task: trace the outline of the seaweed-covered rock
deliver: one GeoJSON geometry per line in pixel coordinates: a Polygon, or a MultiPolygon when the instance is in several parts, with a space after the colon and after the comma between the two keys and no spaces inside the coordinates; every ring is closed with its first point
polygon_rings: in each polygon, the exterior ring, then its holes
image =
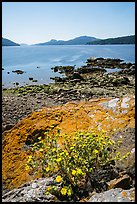
{"type": "Polygon", "coordinates": [[[50,79],[54,80],[56,82],[64,82],[66,80],[64,78],[58,77],[50,77],[50,79]]]}
{"type": "Polygon", "coordinates": [[[33,80],[33,77],[29,77],[29,80],[33,80]]]}
{"type": "Polygon", "coordinates": [[[116,86],[125,84],[124,85],[130,84],[130,79],[129,81],[128,77],[124,77],[126,76],[122,77],[117,77],[112,80],[112,84],[113,84],[116,86]]]}
{"type": "Polygon", "coordinates": [[[77,69],[77,71],[81,74],[92,73],[99,72],[97,73],[101,72],[105,72],[107,71],[103,68],[98,67],[96,66],[97,67],[87,66],[83,66],[77,69]]]}
{"type": "Polygon", "coordinates": [[[55,71],[53,72],[58,72],[62,74],[65,73],[65,74],[70,73],[72,73],[73,72],[75,67],[73,66],[57,66],[50,68],[55,71]]]}
{"type": "Polygon", "coordinates": [[[84,80],[82,76],[77,72],[74,72],[72,76],[73,80],[74,79],[84,80]]]}
{"type": "Polygon", "coordinates": [[[11,72],[19,74],[23,74],[24,72],[25,71],[19,70],[15,70],[14,72],[14,70],[11,72]]]}
{"type": "Polygon", "coordinates": [[[127,67],[120,71],[118,72],[121,74],[135,75],[135,64],[134,64],[129,67],[127,67]]]}
{"type": "Polygon", "coordinates": [[[108,58],[104,59],[106,58],[90,58],[88,59],[87,60],[87,66],[96,66],[104,68],[115,68],[120,66],[120,63],[124,60],[118,59],[108,58]]]}

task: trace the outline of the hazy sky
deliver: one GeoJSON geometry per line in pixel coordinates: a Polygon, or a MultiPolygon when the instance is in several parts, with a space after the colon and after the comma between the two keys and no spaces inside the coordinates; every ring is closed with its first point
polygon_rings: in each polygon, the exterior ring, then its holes
{"type": "Polygon", "coordinates": [[[11,40],[17,43],[22,43],[33,44],[42,42],[46,42],[52,39],[63,40],[68,40],[77,37],[85,35],[103,39],[106,38],[123,36],[135,34],[135,2],[2,2],[2,36],[11,40]]]}

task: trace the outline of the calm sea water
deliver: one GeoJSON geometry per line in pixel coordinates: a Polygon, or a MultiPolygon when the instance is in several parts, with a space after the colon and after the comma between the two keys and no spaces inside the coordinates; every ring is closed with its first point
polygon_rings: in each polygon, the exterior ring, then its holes
{"type": "Polygon", "coordinates": [[[54,73],[50,68],[59,65],[76,65],[76,68],[86,64],[87,58],[92,57],[116,58],[122,59],[126,62],[130,62],[135,63],[135,46],[133,45],[79,45],[75,46],[71,45],[64,45],[56,46],[50,45],[48,46],[22,46],[18,47],[14,46],[10,47],[2,47],[2,66],[5,70],[2,70],[2,81],[3,87],[14,87],[13,83],[18,81],[19,85],[32,84],[48,84],[53,81],[49,78],[56,76],[62,76],[58,73],[54,73]],[[22,74],[17,74],[12,72],[12,71],[18,69],[26,72],[22,74]],[[38,82],[33,82],[29,80],[29,77],[33,77],[33,78],[38,80],[38,82]]]}

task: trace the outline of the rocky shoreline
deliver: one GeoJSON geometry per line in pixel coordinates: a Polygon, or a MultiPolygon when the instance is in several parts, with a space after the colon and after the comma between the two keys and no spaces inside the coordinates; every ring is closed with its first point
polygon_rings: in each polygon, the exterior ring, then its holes
{"type": "MultiPolygon", "coordinates": [[[[32,115],[33,111],[39,112],[41,108],[50,108],[58,106],[62,107],[69,102],[75,103],[82,102],[87,102],[91,100],[96,102],[103,98],[112,101],[112,107],[115,101],[121,98],[124,100],[129,100],[131,95],[131,101],[133,100],[135,93],[135,64],[129,63],[124,63],[119,59],[91,58],[87,60],[87,65],[76,69],[72,66],[58,66],[51,68],[56,72],[64,74],[64,78],[56,77],[54,78],[55,82],[48,85],[32,85],[21,87],[17,87],[13,89],[7,89],[3,88],[2,93],[2,128],[3,144],[5,147],[6,141],[6,135],[10,135],[10,131],[12,134],[12,129],[19,129],[15,125],[24,118],[32,115]],[[119,67],[120,71],[111,73],[107,73],[105,69],[106,68],[114,69],[119,67]]],[[[96,176],[103,179],[103,182],[107,183],[107,187],[104,192],[102,190],[98,192],[94,192],[83,200],[79,200],[79,202],[128,202],[135,202],[135,176],[134,153],[133,152],[131,161],[127,164],[130,166],[122,166],[123,164],[118,165],[115,169],[115,176],[108,181],[106,174],[107,170],[100,170],[96,176]]],[[[3,202],[41,202],[62,201],[51,195],[45,195],[44,193],[49,181],[55,185],[55,180],[52,178],[41,178],[22,185],[17,189],[10,191],[3,186],[3,202]]],[[[134,151],[135,135],[135,128],[133,126],[126,127],[122,130],[113,134],[112,137],[115,141],[121,138],[123,145],[120,150],[134,151]]],[[[123,105],[124,111],[122,114],[126,114],[126,109],[129,105],[123,105]]],[[[107,109],[107,103],[104,101],[103,106],[107,109]]],[[[133,108],[129,111],[132,112],[133,108]]],[[[124,120],[128,122],[128,119],[124,120]]],[[[124,115],[122,119],[126,116],[124,115]]],[[[109,176],[113,173],[111,172],[109,176]]]]}
{"type": "Polygon", "coordinates": [[[135,94],[135,64],[129,63],[121,63],[122,60],[118,59],[113,59],[95,58],[91,58],[87,60],[87,65],[76,69],[72,66],[57,66],[52,68],[55,72],[59,72],[65,75],[63,78],[57,77],[54,78],[55,82],[48,85],[32,85],[21,87],[16,86],[16,88],[10,89],[2,88],[2,132],[11,128],[20,120],[25,117],[32,112],[40,109],[47,106],[59,105],[64,104],[70,101],[75,101],[88,100],[94,98],[109,97],[113,97],[122,96],[127,94],[135,94]],[[117,67],[117,68],[123,69],[118,72],[106,73],[105,67],[113,69],[117,67]]]}

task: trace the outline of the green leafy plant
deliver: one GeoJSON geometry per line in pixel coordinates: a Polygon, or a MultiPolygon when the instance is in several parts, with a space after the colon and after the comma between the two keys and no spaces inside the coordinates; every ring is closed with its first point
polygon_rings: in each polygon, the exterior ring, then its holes
{"type": "Polygon", "coordinates": [[[51,136],[48,131],[44,133],[45,137],[44,139],[38,138],[40,140],[32,145],[32,150],[33,156],[28,156],[28,161],[26,166],[26,170],[32,170],[38,173],[42,173],[45,176],[54,176],[56,181],[59,185],[59,187],[51,187],[46,190],[53,193],[56,192],[56,194],[65,198],[71,198],[75,195],[77,195],[80,189],[85,187],[86,183],[87,175],[90,174],[94,174],[95,171],[101,167],[109,164],[112,160],[116,160],[120,159],[120,153],[116,152],[115,158],[114,156],[113,147],[115,143],[110,137],[105,135],[103,131],[99,134],[95,134],[94,132],[76,132],[70,135],[65,134],[65,135],[60,134],[60,129],[58,129],[56,134],[51,136]]]}

